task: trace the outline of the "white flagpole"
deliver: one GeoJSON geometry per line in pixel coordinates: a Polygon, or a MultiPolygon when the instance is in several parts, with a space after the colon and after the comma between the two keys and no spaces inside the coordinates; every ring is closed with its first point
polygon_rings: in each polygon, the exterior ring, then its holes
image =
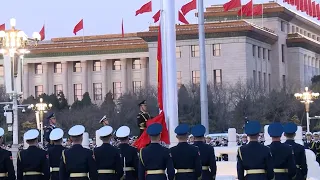
{"type": "Polygon", "coordinates": [[[167,77],[166,88],[168,89],[166,97],[167,103],[169,99],[171,103],[168,103],[166,111],[169,123],[170,146],[173,146],[177,144],[177,139],[176,141],[174,130],[178,123],[178,110],[177,87],[177,76],[176,71],[177,73],[176,62],[176,36],[175,19],[176,15],[175,6],[175,0],[163,0],[163,13],[165,14],[164,19],[165,31],[163,35],[166,39],[165,45],[166,47],[165,51],[166,55],[166,70],[162,73],[167,73],[167,77]]]}
{"type": "Polygon", "coordinates": [[[82,17],[83,25],[83,31],[82,29],[83,35],[83,43],[84,41],[84,19],[82,17]]]}
{"type": "Polygon", "coordinates": [[[198,0],[198,12],[199,40],[200,60],[200,92],[201,112],[201,124],[205,126],[206,130],[206,134],[208,134],[209,130],[208,115],[208,103],[207,86],[207,82],[206,65],[205,46],[205,38],[204,19],[204,13],[203,0],[198,0]]]}
{"type": "Polygon", "coordinates": [[[160,21],[159,25],[161,26],[161,34],[162,52],[162,87],[163,85],[162,89],[163,105],[163,110],[165,113],[165,117],[167,125],[168,127],[169,123],[168,118],[166,111],[167,113],[167,87],[166,89],[167,83],[167,75],[166,70],[167,72],[166,59],[167,59],[166,54],[166,37],[164,36],[165,30],[165,25],[164,20],[165,14],[163,10],[163,1],[161,1],[160,17],[160,21]]]}
{"type": "Polygon", "coordinates": [[[264,28],[264,15],[263,17],[264,10],[263,1],[262,4],[262,28],[264,28]]]}

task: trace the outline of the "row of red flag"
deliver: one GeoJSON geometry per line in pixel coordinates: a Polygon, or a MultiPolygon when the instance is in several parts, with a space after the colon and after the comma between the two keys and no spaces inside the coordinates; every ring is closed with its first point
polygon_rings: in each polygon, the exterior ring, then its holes
{"type": "Polygon", "coordinates": [[[241,16],[259,16],[263,14],[263,4],[258,4],[260,5],[253,6],[253,0],[250,0],[247,4],[243,5],[241,5],[241,0],[230,0],[230,1],[224,4],[223,7],[225,12],[228,11],[232,9],[241,7],[239,11],[238,10],[238,15],[241,16]]]}
{"type": "Polygon", "coordinates": [[[283,2],[287,3],[291,5],[296,6],[296,9],[303,12],[307,12],[305,13],[310,16],[318,19],[319,21],[320,19],[320,5],[314,1],[308,0],[284,0],[283,2]]]}

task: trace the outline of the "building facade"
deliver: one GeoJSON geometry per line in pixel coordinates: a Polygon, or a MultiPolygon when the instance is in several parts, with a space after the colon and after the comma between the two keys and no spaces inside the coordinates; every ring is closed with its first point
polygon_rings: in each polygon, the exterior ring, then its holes
{"type": "MultiPolygon", "coordinates": [[[[233,84],[240,80],[244,82],[251,80],[254,84],[268,91],[289,86],[296,89],[309,85],[313,76],[319,74],[320,32],[320,26],[275,3],[268,3],[263,5],[264,9],[264,17],[250,17],[243,19],[237,16],[238,8],[224,13],[222,5],[206,8],[205,17],[207,76],[208,82],[214,85],[233,84]]],[[[133,92],[151,85],[156,85],[157,79],[157,27],[150,27],[149,31],[127,34],[124,38],[119,35],[105,35],[78,37],[54,38],[49,41],[40,43],[37,47],[31,48],[31,53],[26,56],[24,61],[23,88],[24,98],[32,95],[36,97],[42,93],[51,94],[63,91],[70,104],[77,99],[81,101],[83,93],[88,92],[94,102],[98,104],[102,102],[105,95],[110,91],[117,98],[126,92],[133,92]]],[[[198,24],[191,25],[176,25],[177,41],[176,45],[177,77],[178,85],[192,83],[196,84],[200,83],[200,67],[198,33],[198,24]]],[[[0,65],[0,77],[3,77],[4,68],[0,65]]],[[[0,78],[1,83],[4,79],[0,78]]]]}

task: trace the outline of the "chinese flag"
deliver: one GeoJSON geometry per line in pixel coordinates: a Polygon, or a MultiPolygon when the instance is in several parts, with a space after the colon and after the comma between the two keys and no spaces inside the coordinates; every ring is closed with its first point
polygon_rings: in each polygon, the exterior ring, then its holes
{"type": "Polygon", "coordinates": [[[158,22],[160,18],[160,9],[152,18],[154,19],[154,23],[158,22]]]}
{"type": "Polygon", "coordinates": [[[41,37],[41,40],[42,42],[45,38],[45,25],[43,25],[43,26],[39,33],[41,37]]]}
{"type": "Polygon", "coordinates": [[[1,31],[5,31],[5,23],[0,25],[0,29],[1,31]]]}
{"type": "Polygon", "coordinates": [[[178,12],[178,17],[179,21],[185,24],[189,24],[190,23],[186,20],[185,16],[181,13],[181,11],[178,12]]]}
{"type": "Polygon", "coordinates": [[[252,15],[252,9],[253,11],[252,6],[252,0],[250,1],[246,4],[242,6],[240,10],[238,11],[238,15],[240,16],[244,15],[248,16],[252,15]]]}
{"type": "Polygon", "coordinates": [[[124,37],[124,29],[123,18],[122,21],[122,37],[124,37]]]}
{"type": "Polygon", "coordinates": [[[83,29],[83,19],[81,19],[74,28],[73,33],[76,35],[77,32],[83,29]]]}
{"type": "MultiPolygon", "coordinates": [[[[160,25],[159,27],[158,38],[157,56],[158,76],[158,99],[159,109],[163,110],[163,100],[162,93],[163,93],[162,89],[163,85],[162,76],[162,49],[161,34],[160,25]]],[[[152,119],[147,121],[147,127],[152,124],[155,123],[159,123],[162,125],[161,140],[167,144],[169,144],[170,143],[168,130],[166,124],[164,112],[160,111],[162,112],[157,116],[152,119]]],[[[144,131],[134,144],[134,146],[140,149],[144,147],[148,144],[150,143],[150,139],[146,132],[146,130],[144,130],[144,131]]]]}
{"type": "Polygon", "coordinates": [[[149,1],[149,2],[143,5],[140,9],[136,11],[136,15],[135,16],[139,15],[140,14],[146,13],[147,12],[151,12],[152,10],[152,1],[149,1]]]}
{"type": "Polygon", "coordinates": [[[263,6],[264,5],[260,4],[256,6],[254,6],[252,14],[255,16],[259,16],[263,14],[263,6]]]}
{"type": "Polygon", "coordinates": [[[192,0],[192,1],[182,6],[181,11],[183,15],[185,15],[189,12],[195,9],[196,9],[197,5],[196,7],[197,0],[192,0]]]}
{"type": "Polygon", "coordinates": [[[240,7],[241,7],[241,0],[230,0],[230,1],[226,3],[223,5],[224,9],[224,11],[228,11],[235,8],[240,7]]]}
{"type": "Polygon", "coordinates": [[[317,19],[319,19],[320,15],[320,8],[319,4],[316,4],[316,9],[315,7],[316,11],[315,9],[317,19]]]}
{"type": "Polygon", "coordinates": [[[312,17],[317,17],[316,12],[316,5],[314,1],[312,3],[312,17]]]}

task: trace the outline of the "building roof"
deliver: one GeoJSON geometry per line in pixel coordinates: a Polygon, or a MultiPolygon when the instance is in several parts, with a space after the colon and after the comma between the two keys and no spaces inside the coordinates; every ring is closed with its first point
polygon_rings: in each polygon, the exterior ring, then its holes
{"type": "MultiPolygon", "coordinates": [[[[257,40],[271,44],[275,43],[277,41],[278,37],[274,32],[265,28],[260,27],[245,20],[234,20],[236,21],[219,22],[215,22],[205,23],[205,28],[206,38],[213,38],[230,37],[245,36],[250,37],[257,40]]],[[[192,39],[198,39],[198,24],[191,24],[189,25],[176,25],[176,32],[177,40],[192,39]]],[[[158,26],[151,26],[147,32],[138,32],[137,35],[146,41],[150,42],[157,41],[158,31],[158,26]]]]}
{"type": "Polygon", "coordinates": [[[29,47],[31,53],[26,57],[41,57],[64,56],[79,55],[102,54],[117,53],[140,52],[147,52],[148,50],[147,44],[144,40],[137,36],[137,33],[128,33],[122,38],[121,34],[100,35],[92,36],[65,37],[61,38],[53,38],[49,41],[45,41],[41,42],[35,47],[29,47]]]}
{"type": "Polygon", "coordinates": [[[317,53],[320,54],[320,43],[317,41],[313,39],[298,33],[294,33],[292,34],[288,34],[287,38],[286,43],[288,47],[300,47],[317,53]]]}

